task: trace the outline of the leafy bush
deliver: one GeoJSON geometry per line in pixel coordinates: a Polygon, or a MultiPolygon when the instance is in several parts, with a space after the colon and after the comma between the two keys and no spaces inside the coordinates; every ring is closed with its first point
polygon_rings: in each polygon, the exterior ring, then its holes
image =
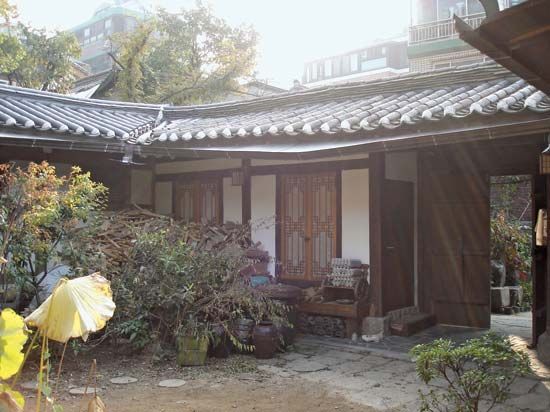
{"type": "Polygon", "coordinates": [[[526,310],[530,310],[532,306],[533,302],[533,284],[531,280],[521,280],[520,278],[519,284],[522,288],[523,290],[523,294],[522,307],[526,310]]]}
{"type": "Polygon", "coordinates": [[[53,264],[62,261],[69,264],[75,269],[84,267],[95,266],[95,259],[100,256],[95,249],[93,239],[100,223],[101,211],[104,207],[107,190],[103,185],[93,182],[89,173],[85,173],[77,167],[73,167],[69,176],[57,176],[55,168],[44,162],[40,164],[30,163],[27,169],[15,168],[10,164],[0,165],[0,256],[9,263],[0,263],[0,284],[5,285],[9,282],[16,282],[23,291],[28,289],[32,296],[37,296],[38,289],[53,264]]]}
{"type": "Polygon", "coordinates": [[[416,359],[416,368],[418,375],[423,382],[427,384],[436,379],[443,379],[447,384],[446,392],[438,393],[432,390],[427,393],[420,392],[423,412],[436,411],[476,412],[481,410],[480,403],[482,399],[490,400],[485,411],[491,410],[495,405],[503,402],[508,398],[510,387],[516,378],[530,372],[530,362],[527,354],[513,349],[508,338],[501,337],[493,333],[488,333],[480,338],[472,339],[461,345],[457,345],[449,339],[439,339],[428,344],[418,345],[411,350],[411,355],[416,359]]]}
{"type": "Polygon", "coordinates": [[[247,317],[258,322],[266,317],[278,324],[285,324],[286,307],[269,299],[259,291],[252,288],[240,277],[239,270],[244,264],[244,250],[237,248],[229,248],[222,251],[202,250],[184,242],[186,227],[175,225],[171,228],[151,233],[138,233],[130,259],[122,275],[113,278],[113,287],[118,310],[109,333],[126,338],[137,348],[142,348],[157,336],[162,342],[173,344],[177,336],[213,337],[213,326],[222,326],[236,345],[240,345],[233,331],[233,325],[240,319],[247,317]]]}
{"type": "Polygon", "coordinates": [[[531,263],[531,242],[530,233],[522,229],[519,221],[514,220],[501,211],[491,220],[491,258],[497,260],[503,259],[506,266],[507,272],[511,273],[515,270],[528,274],[530,273],[531,263]]]}

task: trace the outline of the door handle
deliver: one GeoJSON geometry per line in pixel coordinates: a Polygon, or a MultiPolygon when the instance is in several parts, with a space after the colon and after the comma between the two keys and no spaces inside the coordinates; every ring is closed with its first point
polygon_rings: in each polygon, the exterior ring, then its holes
{"type": "Polygon", "coordinates": [[[393,246],[386,246],[386,249],[389,250],[393,250],[396,248],[393,246]]]}
{"type": "Polygon", "coordinates": [[[311,239],[311,237],[307,236],[305,236],[304,239],[306,241],[310,241],[311,239]]]}

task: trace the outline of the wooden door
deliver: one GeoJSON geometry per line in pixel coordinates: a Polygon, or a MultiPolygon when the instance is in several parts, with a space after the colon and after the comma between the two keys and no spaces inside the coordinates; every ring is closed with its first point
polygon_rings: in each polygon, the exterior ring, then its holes
{"type": "Polygon", "coordinates": [[[532,339],[531,346],[535,347],[541,334],[545,332],[546,328],[547,316],[547,246],[536,246],[536,236],[534,232],[534,227],[539,209],[546,209],[548,204],[547,197],[547,176],[542,176],[538,175],[533,177],[532,182],[532,219],[533,223],[532,238],[532,263],[531,268],[533,289],[532,316],[532,339]]]}
{"type": "Polygon", "coordinates": [[[331,258],[336,256],[337,222],[337,179],[335,173],[323,173],[312,175],[286,175],[281,177],[280,234],[280,246],[283,277],[296,280],[322,280],[330,271],[331,258]]]}
{"type": "Polygon", "coordinates": [[[184,221],[189,222],[221,223],[221,185],[218,179],[192,181],[179,183],[176,188],[176,216],[184,221]]]}
{"type": "Polygon", "coordinates": [[[390,180],[385,180],[383,185],[382,236],[382,247],[383,313],[393,310],[414,305],[414,184],[409,182],[390,180]]]}
{"type": "Polygon", "coordinates": [[[490,219],[489,180],[487,175],[476,175],[466,172],[428,169],[422,184],[424,198],[422,220],[424,235],[424,274],[427,278],[424,292],[431,310],[437,317],[439,323],[464,326],[486,328],[490,327],[490,219]]]}

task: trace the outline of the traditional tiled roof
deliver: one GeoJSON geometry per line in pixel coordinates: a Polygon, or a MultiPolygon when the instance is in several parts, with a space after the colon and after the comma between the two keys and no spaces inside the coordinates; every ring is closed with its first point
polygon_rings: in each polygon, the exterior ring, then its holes
{"type": "Polygon", "coordinates": [[[151,145],[174,142],[197,145],[207,142],[240,142],[243,138],[322,135],[362,132],[363,138],[379,130],[416,128],[418,124],[432,123],[445,119],[457,119],[478,115],[497,115],[501,113],[536,113],[547,119],[550,113],[550,98],[502,68],[495,66],[480,66],[419,74],[417,73],[384,80],[325,87],[294,93],[286,93],[246,101],[183,107],[132,104],[72,98],[0,85],[0,126],[6,126],[120,139],[129,143],[151,145]]]}
{"type": "Polygon", "coordinates": [[[70,134],[72,135],[126,140],[137,137],[152,129],[159,112],[159,107],[143,105],[84,99],[4,85],[0,85],[0,126],[45,133],[70,134]]]}

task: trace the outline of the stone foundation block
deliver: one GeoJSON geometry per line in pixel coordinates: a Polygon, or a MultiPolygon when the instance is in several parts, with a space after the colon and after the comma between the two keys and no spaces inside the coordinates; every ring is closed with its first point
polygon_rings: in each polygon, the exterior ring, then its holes
{"type": "Polygon", "coordinates": [[[546,364],[546,365],[550,365],[550,333],[548,330],[542,334],[538,339],[537,346],[537,352],[539,356],[539,360],[546,364]]]}
{"type": "Polygon", "coordinates": [[[495,287],[491,289],[491,309],[494,311],[498,311],[505,307],[509,307],[511,302],[510,299],[510,289],[507,287],[495,287]]]}
{"type": "Polygon", "coordinates": [[[382,334],[383,336],[389,335],[390,327],[390,319],[389,315],[384,317],[364,317],[362,324],[362,334],[367,336],[378,335],[382,334]]]}

